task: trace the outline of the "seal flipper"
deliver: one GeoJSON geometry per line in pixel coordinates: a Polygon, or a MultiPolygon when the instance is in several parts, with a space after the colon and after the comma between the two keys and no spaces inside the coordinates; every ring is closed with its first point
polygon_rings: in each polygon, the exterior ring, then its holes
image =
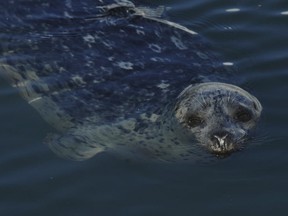
{"type": "Polygon", "coordinates": [[[25,73],[25,77],[19,73],[16,69],[9,65],[4,63],[3,62],[0,66],[1,75],[14,87],[17,88],[20,94],[31,106],[37,110],[43,119],[56,129],[60,131],[64,131],[74,126],[74,123],[72,121],[72,117],[67,114],[48,96],[42,93],[38,93],[35,89],[41,89],[43,92],[48,91],[49,87],[37,76],[36,72],[29,71],[29,73],[25,73]]]}
{"type": "Polygon", "coordinates": [[[105,150],[105,147],[101,146],[97,144],[93,144],[90,140],[85,139],[85,137],[81,137],[78,135],[73,134],[73,131],[69,131],[63,135],[57,134],[48,134],[44,141],[44,143],[48,145],[53,152],[59,156],[65,158],[72,160],[78,161],[82,161],[88,159],[105,150]]]}

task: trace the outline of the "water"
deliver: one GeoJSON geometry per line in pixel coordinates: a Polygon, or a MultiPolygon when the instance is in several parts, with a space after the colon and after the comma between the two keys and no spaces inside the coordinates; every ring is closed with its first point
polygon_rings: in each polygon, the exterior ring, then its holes
{"type": "MultiPolygon", "coordinates": [[[[164,5],[171,8],[167,15],[169,19],[193,29],[207,38],[227,62],[234,62],[238,69],[237,75],[243,86],[258,97],[264,107],[263,114],[257,135],[258,144],[226,159],[207,164],[174,165],[160,164],[152,164],[123,161],[105,153],[84,162],[73,162],[56,157],[42,142],[43,138],[52,130],[33,109],[2,79],[0,85],[1,105],[0,110],[1,128],[0,137],[1,141],[0,162],[0,207],[1,215],[73,215],[179,215],[270,215],[287,215],[287,197],[288,163],[286,139],[287,135],[287,83],[288,79],[286,54],[288,46],[287,36],[288,32],[287,24],[288,16],[283,12],[288,11],[288,7],[285,1],[243,1],[225,0],[213,1],[159,0],[153,1],[153,5],[164,5]]],[[[142,0],[141,4],[150,5],[150,1],[142,0]]]]}

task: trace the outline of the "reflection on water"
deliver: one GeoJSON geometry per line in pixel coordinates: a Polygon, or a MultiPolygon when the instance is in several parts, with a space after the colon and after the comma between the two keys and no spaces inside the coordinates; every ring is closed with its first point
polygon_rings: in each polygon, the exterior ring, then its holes
{"type": "MultiPolygon", "coordinates": [[[[287,107],[285,92],[287,92],[286,52],[288,44],[285,35],[287,35],[287,8],[284,1],[269,2],[243,1],[237,2],[215,1],[182,1],[158,2],[172,8],[167,13],[169,20],[185,25],[207,37],[217,51],[222,54],[224,60],[235,64],[238,69],[235,75],[239,84],[260,99],[264,108],[264,113],[257,134],[262,143],[226,159],[207,164],[181,165],[166,165],[139,163],[120,160],[104,153],[95,158],[79,163],[64,160],[54,156],[42,142],[47,132],[53,132],[52,128],[45,124],[35,111],[19,97],[17,92],[9,87],[5,81],[1,81],[1,151],[0,186],[1,212],[6,215],[66,215],[93,214],[108,215],[166,215],[187,214],[210,215],[214,213],[224,215],[232,214],[240,215],[247,214],[266,215],[285,211],[286,200],[287,162],[287,148],[284,141],[286,137],[287,107]]],[[[2,17],[2,36],[11,28],[6,15],[15,12],[6,3],[1,3],[2,17]]],[[[15,48],[16,44],[6,44],[10,39],[2,37],[1,50],[6,50],[10,46],[15,48]]],[[[41,19],[42,14],[35,6],[37,2],[21,1],[38,11],[41,19]]],[[[52,56],[58,51],[46,48],[44,56],[52,56]]],[[[16,34],[27,34],[20,28],[14,28],[16,34]]],[[[70,68],[76,70],[83,65],[72,64],[70,68]]],[[[41,29],[41,23],[34,23],[32,18],[30,26],[37,25],[41,29]]],[[[85,12],[94,12],[91,5],[85,12]]],[[[53,18],[52,14],[45,14],[45,17],[53,18]]],[[[59,14],[63,15],[62,11],[54,7],[59,14]]],[[[74,11],[80,16],[84,15],[80,11],[74,11]]],[[[50,68],[38,68],[44,72],[50,68]]],[[[94,2],[82,1],[83,5],[94,2]]],[[[145,6],[150,4],[146,1],[142,1],[145,6]]],[[[69,23],[72,30],[75,23],[69,23]]],[[[64,1],[68,5],[74,1],[64,1]]],[[[28,57],[23,53],[21,59],[28,57]]],[[[16,12],[24,13],[23,9],[16,12]]],[[[56,3],[51,1],[50,6],[56,3]]]]}

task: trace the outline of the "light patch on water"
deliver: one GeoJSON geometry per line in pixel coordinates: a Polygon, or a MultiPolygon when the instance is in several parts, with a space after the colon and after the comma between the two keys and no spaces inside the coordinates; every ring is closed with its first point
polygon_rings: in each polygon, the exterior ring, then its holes
{"type": "Polygon", "coordinates": [[[183,44],[183,43],[180,39],[174,36],[173,37],[172,35],[171,40],[175,45],[175,46],[181,50],[189,49],[183,44]]]}
{"type": "Polygon", "coordinates": [[[229,8],[231,9],[227,9],[224,11],[229,12],[239,12],[241,10],[238,8],[229,8]]]}
{"type": "Polygon", "coordinates": [[[279,14],[283,15],[288,15],[288,11],[284,11],[279,14]]]}
{"type": "Polygon", "coordinates": [[[161,47],[159,45],[155,44],[149,44],[149,48],[153,51],[157,53],[161,53],[162,51],[161,47]]]}
{"type": "Polygon", "coordinates": [[[229,26],[225,26],[224,29],[227,30],[232,30],[233,28],[229,26]]]}
{"type": "Polygon", "coordinates": [[[222,64],[225,66],[233,66],[235,64],[232,62],[223,62],[222,64]]]}
{"type": "Polygon", "coordinates": [[[88,34],[89,35],[83,36],[83,40],[88,43],[95,43],[95,39],[92,35],[88,34]]]}
{"type": "Polygon", "coordinates": [[[121,68],[127,70],[132,70],[133,68],[133,63],[129,62],[125,62],[121,61],[122,62],[117,62],[117,65],[121,68]]]}

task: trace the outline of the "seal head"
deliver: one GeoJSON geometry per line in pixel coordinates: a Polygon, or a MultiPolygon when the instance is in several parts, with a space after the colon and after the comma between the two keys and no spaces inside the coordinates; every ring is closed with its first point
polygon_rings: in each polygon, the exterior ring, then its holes
{"type": "Polygon", "coordinates": [[[244,142],[247,138],[250,130],[255,126],[261,114],[262,107],[259,101],[253,96],[244,90],[234,85],[224,83],[212,82],[208,82],[189,86],[178,96],[175,108],[175,117],[181,125],[194,135],[197,141],[209,151],[218,155],[227,155],[242,148],[244,142]]]}

